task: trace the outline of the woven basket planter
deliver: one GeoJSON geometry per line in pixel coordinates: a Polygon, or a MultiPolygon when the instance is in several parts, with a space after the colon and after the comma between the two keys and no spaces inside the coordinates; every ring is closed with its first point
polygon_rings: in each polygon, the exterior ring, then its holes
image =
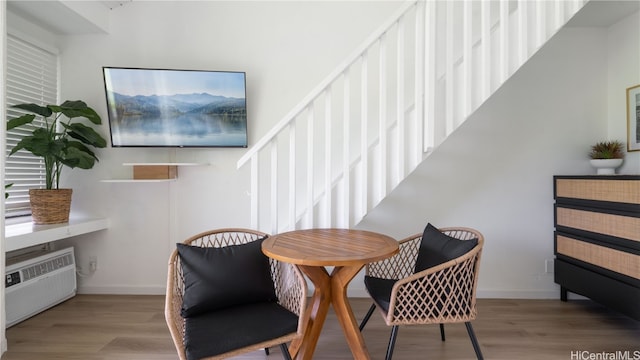
{"type": "Polygon", "coordinates": [[[30,189],[29,191],[32,217],[34,224],[50,224],[67,223],[69,220],[70,207],[72,194],[72,189],[53,189],[49,190],[45,189],[30,189]]]}

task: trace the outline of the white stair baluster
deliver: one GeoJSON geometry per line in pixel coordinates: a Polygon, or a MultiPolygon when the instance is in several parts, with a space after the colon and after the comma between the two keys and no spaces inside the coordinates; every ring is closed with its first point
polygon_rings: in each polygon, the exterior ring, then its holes
{"type": "Polygon", "coordinates": [[[293,121],[288,125],[289,133],[289,151],[288,194],[289,205],[288,206],[288,228],[285,230],[295,230],[297,221],[296,204],[296,191],[297,187],[296,172],[296,162],[297,160],[296,155],[297,151],[296,146],[296,130],[295,121],[293,121]]]}
{"type": "MultiPolygon", "coordinates": [[[[472,71],[473,62],[472,49],[473,51],[472,34],[473,23],[472,16],[472,2],[468,1],[463,1],[463,18],[462,22],[463,34],[462,78],[461,105],[461,118],[465,119],[471,111],[472,85],[471,73],[472,71]]],[[[454,80],[453,72],[447,76],[451,76],[454,80]]]]}
{"type": "Polygon", "coordinates": [[[368,149],[368,69],[368,52],[362,56],[361,85],[362,100],[361,103],[361,118],[360,151],[360,168],[361,172],[359,181],[360,205],[358,216],[354,221],[358,222],[364,215],[367,211],[368,203],[368,149]]]}
{"type": "Polygon", "coordinates": [[[491,17],[491,5],[490,1],[484,1],[480,3],[481,9],[481,64],[480,68],[481,74],[480,79],[480,103],[484,102],[489,97],[491,89],[491,46],[492,42],[491,35],[491,25],[490,21],[491,17]]]}
{"type": "MultiPolygon", "coordinates": [[[[387,45],[386,34],[381,37],[380,42],[379,71],[379,84],[380,84],[378,101],[379,105],[379,122],[378,133],[379,141],[378,152],[379,156],[378,163],[379,164],[378,175],[376,179],[377,187],[373,188],[377,190],[377,196],[373,193],[373,203],[376,204],[378,199],[382,197],[386,189],[387,171],[387,91],[387,63],[386,59],[387,45]]],[[[369,208],[364,208],[365,212],[369,210],[369,208]]]]}
{"type": "Polygon", "coordinates": [[[437,80],[436,73],[436,36],[437,32],[436,11],[436,2],[430,1],[425,4],[425,39],[427,39],[425,46],[425,70],[424,95],[425,101],[424,124],[424,144],[422,149],[425,153],[435,147],[435,113],[436,96],[435,85],[437,80]]]}
{"type": "Polygon", "coordinates": [[[518,67],[522,65],[525,61],[528,53],[528,23],[527,18],[528,14],[527,7],[527,0],[518,0],[518,33],[519,37],[518,48],[518,67]]]}
{"type": "MultiPolygon", "coordinates": [[[[397,164],[395,168],[395,173],[393,187],[395,187],[404,176],[404,172],[405,126],[405,73],[404,69],[405,53],[405,48],[404,44],[405,40],[405,27],[403,17],[398,22],[397,37],[397,47],[396,51],[397,59],[396,69],[397,83],[396,95],[397,139],[395,146],[397,157],[397,164]]],[[[380,200],[387,195],[387,190],[385,186],[382,192],[380,200]]]]}
{"type": "Polygon", "coordinates": [[[446,2],[446,25],[445,35],[446,39],[445,62],[445,120],[445,134],[448,136],[454,129],[454,49],[454,36],[453,32],[454,26],[454,18],[453,14],[454,6],[454,2],[446,2]]]}
{"type": "Polygon", "coordinates": [[[510,31],[509,26],[509,0],[500,0],[500,7],[499,33],[500,41],[500,53],[499,57],[500,61],[500,83],[503,83],[508,78],[509,74],[509,35],[510,31]]]}
{"type": "Polygon", "coordinates": [[[270,232],[274,234],[278,232],[278,215],[279,211],[278,206],[278,148],[277,138],[271,142],[271,152],[270,169],[271,173],[270,180],[271,187],[270,194],[270,211],[271,215],[270,228],[271,228],[270,232]]]}
{"type": "Polygon", "coordinates": [[[555,21],[554,26],[554,30],[556,30],[563,26],[566,20],[565,19],[565,11],[564,0],[555,0],[554,6],[555,4],[555,11],[554,9],[555,15],[554,17],[555,21]]]}
{"type": "Polygon", "coordinates": [[[251,169],[250,198],[251,208],[250,219],[251,227],[254,229],[259,229],[259,218],[258,214],[259,204],[258,200],[259,198],[259,181],[260,177],[259,168],[259,152],[255,152],[251,158],[251,169]]]}
{"type": "Polygon", "coordinates": [[[537,49],[542,46],[542,45],[546,39],[546,17],[545,10],[546,12],[545,2],[541,1],[536,1],[536,37],[535,48],[537,49]]]}
{"type": "Polygon", "coordinates": [[[324,227],[331,227],[332,219],[332,184],[333,186],[332,174],[332,103],[331,99],[332,95],[331,87],[328,87],[325,93],[325,164],[324,195],[323,193],[324,201],[324,221],[323,223],[324,227]]]}
{"type": "Polygon", "coordinates": [[[414,59],[414,116],[412,120],[412,138],[415,143],[412,147],[413,148],[411,164],[408,172],[413,171],[422,160],[424,131],[424,127],[425,107],[425,88],[424,84],[426,68],[425,61],[425,26],[424,18],[425,12],[424,8],[426,5],[421,1],[416,10],[415,21],[414,48],[415,46],[414,59]]]}
{"type": "Polygon", "coordinates": [[[314,139],[315,135],[314,128],[314,108],[313,104],[310,104],[307,109],[308,113],[307,124],[307,141],[306,145],[307,157],[307,164],[306,177],[307,181],[306,198],[306,226],[311,229],[314,225],[314,159],[314,139]]]}
{"type": "Polygon", "coordinates": [[[343,151],[342,188],[343,188],[340,207],[342,210],[342,222],[341,226],[344,228],[350,228],[350,195],[351,197],[350,186],[351,160],[350,153],[350,132],[351,114],[350,101],[351,101],[349,69],[346,69],[343,75],[344,100],[343,119],[343,151]]]}

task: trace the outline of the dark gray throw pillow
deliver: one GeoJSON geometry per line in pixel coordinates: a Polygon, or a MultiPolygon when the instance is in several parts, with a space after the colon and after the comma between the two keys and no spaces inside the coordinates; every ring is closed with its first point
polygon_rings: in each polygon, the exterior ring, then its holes
{"type": "Polygon", "coordinates": [[[219,248],[192,246],[178,243],[177,248],[181,261],[184,278],[184,295],[181,313],[182,317],[191,317],[215,310],[240,305],[262,302],[268,302],[277,301],[273,282],[271,278],[269,260],[261,251],[261,245],[264,238],[245,244],[228,246],[219,248]]]}
{"type": "Polygon", "coordinates": [[[451,260],[463,255],[475,247],[478,242],[477,238],[466,240],[460,240],[449,236],[443,233],[436,228],[432,224],[428,223],[423,233],[421,241],[418,255],[415,266],[416,273],[451,260]]]}

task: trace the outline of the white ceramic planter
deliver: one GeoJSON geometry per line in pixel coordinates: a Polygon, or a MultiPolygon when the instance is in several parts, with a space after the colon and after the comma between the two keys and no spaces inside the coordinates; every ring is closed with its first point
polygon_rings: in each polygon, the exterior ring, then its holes
{"type": "Polygon", "coordinates": [[[615,169],[622,165],[624,159],[591,159],[590,162],[593,167],[596,168],[598,175],[615,175],[615,169]]]}

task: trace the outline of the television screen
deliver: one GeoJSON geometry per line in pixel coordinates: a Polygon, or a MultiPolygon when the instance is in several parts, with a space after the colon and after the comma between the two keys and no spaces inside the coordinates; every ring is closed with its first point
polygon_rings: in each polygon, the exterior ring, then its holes
{"type": "Polygon", "coordinates": [[[246,89],[245,72],[132,68],[103,67],[111,141],[113,147],[247,147],[246,89]]]}

